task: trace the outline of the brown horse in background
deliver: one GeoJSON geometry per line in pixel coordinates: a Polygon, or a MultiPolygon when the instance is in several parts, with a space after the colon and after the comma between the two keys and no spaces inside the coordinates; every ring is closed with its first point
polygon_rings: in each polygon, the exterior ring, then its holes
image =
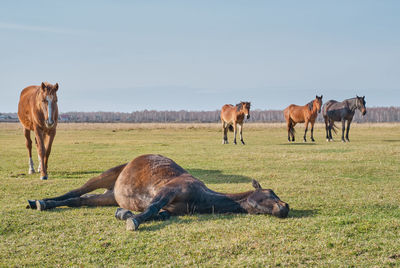
{"type": "Polygon", "coordinates": [[[30,131],[34,131],[37,148],[39,163],[38,171],[41,173],[41,180],[46,180],[48,177],[47,173],[48,159],[51,151],[51,147],[55,136],[58,117],[57,95],[58,83],[53,85],[43,81],[40,86],[29,86],[22,90],[20,97],[18,108],[18,116],[21,123],[22,124],[29,156],[29,174],[35,173],[32,157],[32,141],[30,135],[30,131]]]}
{"type": "Polygon", "coordinates": [[[288,217],[289,205],[281,200],[271,189],[263,189],[255,179],[252,184],[256,190],[239,193],[228,194],[216,192],[210,189],[201,181],[194,177],[172,160],[160,155],[142,155],[125,164],[110,169],[86,182],[83,186],[58,197],[39,200],[28,200],[28,208],[44,210],[62,206],[76,207],[83,206],[120,206],[115,213],[116,219],[126,220],[127,230],[136,230],[142,222],[153,220],[166,220],[172,215],[181,215],[197,213],[209,214],[216,213],[234,213],[267,214],[282,218],[288,217]],[[100,188],[108,189],[102,194],[85,194],[100,188]],[[143,212],[135,215],[129,210],[143,212]]]}
{"type": "Polygon", "coordinates": [[[243,140],[242,132],[243,124],[245,117],[248,119],[250,118],[250,110],[251,102],[241,102],[235,106],[228,104],[224,105],[222,108],[220,117],[222,122],[223,132],[223,144],[228,144],[228,140],[227,136],[228,128],[230,131],[234,131],[234,144],[237,144],[236,140],[237,130],[237,125],[239,125],[240,141],[241,139],[242,144],[245,144],[243,140]]]}
{"type": "Polygon", "coordinates": [[[311,123],[311,140],[314,142],[313,134],[314,124],[317,117],[317,112],[320,113],[322,104],[322,94],[321,97],[316,96],[314,100],[303,106],[300,106],[292,104],[287,107],[284,111],[284,116],[287,124],[288,136],[288,141],[290,142],[292,136],[292,141],[295,141],[294,132],[295,134],[294,126],[298,123],[305,123],[305,131],[303,139],[306,143],[306,135],[308,128],[308,124],[311,123]]]}

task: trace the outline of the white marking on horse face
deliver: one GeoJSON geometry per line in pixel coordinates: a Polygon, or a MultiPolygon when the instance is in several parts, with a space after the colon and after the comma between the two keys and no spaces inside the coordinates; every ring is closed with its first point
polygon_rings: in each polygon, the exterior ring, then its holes
{"type": "Polygon", "coordinates": [[[47,103],[48,107],[48,121],[49,125],[52,125],[53,123],[53,121],[51,117],[52,113],[53,105],[53,97],[48,95],[49,96],[46,96],[47,103]]]}

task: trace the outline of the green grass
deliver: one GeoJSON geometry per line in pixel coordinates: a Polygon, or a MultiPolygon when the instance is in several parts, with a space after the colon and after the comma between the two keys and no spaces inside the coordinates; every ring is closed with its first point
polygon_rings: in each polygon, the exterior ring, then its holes
{"type": "MultiPolygon", "coordinates": [[[[0,124],[0,266],[128,266],[253,266],[400,266],[400,124],[353,125],[350,135],[351,143],[334,142],[329,144],[325,140],[322,125],[317,125],[315,133],[316,143],[287,143],[284,125],[245,125],[244,134],[246,145],[222,145],[222,134],[218,124],[196,125],[125,125],[121,124],[93,125],[83,124],[59,125],[49,164],[49,181],[39,181],[39,174],[27,175],[28,159],[21,128],[15,124],[0,124]],[[287,220],[264,215],[197,215],[173,217],[169,221],[144,223],[137,232],[126,232],[125,223],[114,219],[115,207],[81,208],[60,208],[43,212],[25,209],[27,199],[38,199],[62,194],[81,185],[90,178],[109,168],[147,153],[158,153],[171,158],[214,190],[225,192],[245,191],[251,189],[251,178],[257,179],[263,187],[273,189],[279,197],[290,205],[291,211],[287,220]]],[[[303,128],[297,128],[297,140],[302,136],[303,128]]]]}

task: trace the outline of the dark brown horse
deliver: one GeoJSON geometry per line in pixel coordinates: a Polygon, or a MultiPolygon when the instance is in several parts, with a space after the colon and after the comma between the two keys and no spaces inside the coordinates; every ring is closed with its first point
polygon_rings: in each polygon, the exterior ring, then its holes
{"type": "Polygon", "coordinates": [[[349,132],[351,123],[356,110],[358,109],[362,114],[363,116],[367,113],[366,107],[365,96],[361,97],[357,96],[354,98],[347,99],[341,102],[334,100],[330,100],[324,104],[322,111],[325,123],[326,129],[326,137],[327,141],[333,141],[332,134],[332,130],[336,131],[334,127],[336,127],[334,123],[336,121],[342,121],[342,141],[345,142],[344,136],[345,128],[345,124],[347,120],[346,139],[349,143],[349,132]]]}
{"type": "Polygon", "coordinates": [[[321,113],[322,99],[322,94],[319,98],[317,95],[314,100],[303,106],[300,106],[292,104],[287,107],[284,111],[284,115],[287,125],[288,137],[288,141],[296,141],[295,140],[294,132],[295,134],[294,126],[298,123],[305,123],[305,131],[303,139],[306,143],[306,135],[308,128],[308,124],[311,123],[311,139],[314,143],[313,133],[315,121],[317,117],[317,113],[321,113]],[[291,139],[292,136],[292,140],[291,139]]]}
{"type": "Polygon", "coordinates": [[[221,115],[220,115],[222,123],[223,131],[223,144],[228,144],[228,140],[227,136],[228,128],[230,131],[234,131],[234,144],[237,144],[236,139],[237,132],[237,128],[238,124],[239,126],[240,139],[243,145],[244,143],[242,133],[243,124],[245,117],[248,119],[250,118],[250,110],[251,102],[241,102],[235,106],[228,104],[224,105],[221,110],[221,115]]]}
{"type": "Polygon", "coordinates": [[[24,133],[26,140],[26,146],[28,150],[29,160],[29,174],[35,173],[32,157],[32,141],[30,135],[30,131],[34,131],[37,148],[39,163],[38,171],[41,173],[41,180],[46,180],[48,177],[47,173],[48,159],[50,154],[53,141],[56,134],[56,129],[58,117],[57,95],[58,83],[53,85],[43,81],[40,86],[30,86],[22,90],[20,97],[18,108],[18,116],[23,128],[24,133]]]}
{"type": "Polygon", "coordinates": [[[257,181],[253,180],[253,186],[256,190],[232,194],[219,193],[211,190],[201,181],[195,178],[171,159],[158,155],[142,155],[128,163],[112,168],[98,176],[91,179],[81,187],[58,197],[40,200],[28,200],[29,204],[27,208],[42,210],[63,206],[75,207],[82,206],[120,206],[115,215],[118,219],[127,220],[127,230],[136,230],[144,221],[159,219],[167,219],[171,215],[180,215],[196,213],[235,213],[268,214],[283,218],[287,217],[289,210],[288,204],[280,200],[276,194],[270,189],[263,189],[257,181]],[[106,188],[106,192],[102,194],[86,195],[87,193],[100,188],[106,188]],[[143,212],[135,215],[129,210],[143,212]]]}

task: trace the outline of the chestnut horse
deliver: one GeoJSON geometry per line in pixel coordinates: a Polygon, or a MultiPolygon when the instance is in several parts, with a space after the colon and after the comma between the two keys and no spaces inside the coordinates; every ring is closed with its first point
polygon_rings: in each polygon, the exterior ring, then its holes
{"type": "Polygon", "coordinates": [[[40,86],[29,86],[22,90],[20,97],[18,108],[18,116],[23,128],[26,141],[26,146],[28,150],[29,160],[29,174],[35,173],[32,157],[32,141],[30,135],[30,131],[34,131],[37,148],[39,163],[38,171],[41,173],[41,180],[46,180],[48,177],[47,173],[48,159],[50,154],[53,141],[56,134],[56,129],[58,117],[57,95],[58,83],[53,85],[43,81],[40,86]]]}
{"type": "Polygon", "coordinates": [[[245,117],[248,119],[250,118],[250,110],[251,102],[241,102],[235,106],[227,104],[222,107],[220,117],[222,122],[223,132],[223,144],[228,144],[228,140],[227,136],[228,128],[230,131],[234,131],[234,144],[237,144],[236,140],[237,130],[237,124],[239,127],[240,139],[243,145],[245,144],[243,140],[242,132],[243,124],[245,117]]]}
{"type": "Polygon", "coordinates": [[[295,141],[294,132],[295,134],[294,126],[298,123],[305,123],[305,131],[303,139],[306,143],[306,135],[308,128],[308,124],[311,123],[311,139],[313,143],[314,141],[313,133],[315,121],[317,117],[317,112],[320,113],[322,104],[322,94],[321,97],[316,96],[314,100],[303,106],[300,106],[292,104],[287,107],[284,111],[284,116],[287,124],[288,136],[288,141],[291,141],[290,137],[292,137],[292,141],[295,141]]]}
{"type": "Polygon", "coordinates": [[[27,208],[42,210],[63,206],[75,207],[84,206],[120,206],[115,213],[117,219],[126,220],[127,230],[137,230],[141,223],[151,220],[165,220],[171,215],[181,215],[197,213],[235,213],[268,214],[282,218],[287,217],[289,210],[288,204],[280,200],[278,196],[270,189],[263,189],[255,179],[252,184],[255,190],[240,193],[228,194],[216,192],[210,189],[201,181],[194,177],[172,160],[160,155],[142,155],[125,164],[110,169],[86,182],[83,186],[58,197],[40,200],[28,200],[29,204],[27,208]],[[106,193],[88,195],[87,193],[100,188],[106,188],[106,193]],[[142,212],[136,215],[129,210],[142,212]]]}

